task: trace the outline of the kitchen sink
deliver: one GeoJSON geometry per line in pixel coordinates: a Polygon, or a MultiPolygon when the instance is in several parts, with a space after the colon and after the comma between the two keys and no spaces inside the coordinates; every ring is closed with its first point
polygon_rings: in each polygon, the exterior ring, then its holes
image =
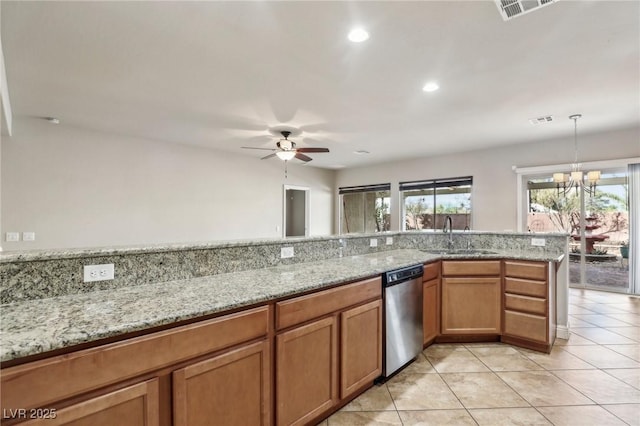
{"type": "Polygon", "coordinates": [[[420,250],[423,252],[432,254],[455,255],[479,255],[481,254],[486,255],[493,254],[497,254],[497,252],[489,250],[481,249],[456,249],[452,250],[442,249],[440,250],[420,250]]]}

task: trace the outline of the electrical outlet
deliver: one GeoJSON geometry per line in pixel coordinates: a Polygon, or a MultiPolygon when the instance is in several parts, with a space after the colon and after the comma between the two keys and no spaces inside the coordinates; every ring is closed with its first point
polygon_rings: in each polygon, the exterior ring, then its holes
{"type": "Polygon", "coordinates": [[[113,280],[115,271],[114,264],[103,264],[99,265],[84,265],[84,282],[89,282],[109,280],[113,280]]]}
{"type": "Polygon", "coordinates": [[[281,250],[281,259],[290,258],[294,257],[294,247],[282,247],[281,250]]]}
{"type": "Polygon", "coordinates": [[[23,231],[22,236],[23,241],[35,241],[35,232],[24,232],[23,231]]]}
{"type": "Polygon", "coordinates": [[[546,246],[546,242],[545,238],[532,238],[531,241],[531,245],[533,246],[542,247],[546,246]]]}
{"type": "Polygon", "coordinates": [[[393,243],[393,237],[387,237],[386,240],[386,245],[392,245],[393,243]]]}
{"type": "Polygon", "coordinates": [[[370,247],[377,247],[378,243],[377,238],[374,238],[370,239],[370,247]]]}
{"type": "Polygon", "coordinates": [[[20,236],[19,232],[7,232],[6,235],[6,241],[9,242],[15,242],[19,241],[20,237],[20,236]]]}

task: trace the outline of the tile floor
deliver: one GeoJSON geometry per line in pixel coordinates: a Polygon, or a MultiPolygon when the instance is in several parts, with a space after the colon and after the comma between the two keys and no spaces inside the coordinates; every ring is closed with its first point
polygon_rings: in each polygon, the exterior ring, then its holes
{"type": "Polygon", "coordinates": [[[372,388],[323,422],[323,426],[349,425],[574,425],[579,426],[640,425],[640,299],[626,295],[586,290],[571,289],[569,311],[572,334],[568,340],[557,340],[551,354],[544,354],[499,343],[478,344],[432,345],[412,364],[385,384],[372,388]]]}

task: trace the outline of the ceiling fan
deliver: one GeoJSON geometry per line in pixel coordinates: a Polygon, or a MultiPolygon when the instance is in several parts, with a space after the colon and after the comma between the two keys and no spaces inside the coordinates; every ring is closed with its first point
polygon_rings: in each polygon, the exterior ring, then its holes
{"type": "Polygon", "coordinates": [[[246,149],[250,149],[274,151],[273,153],[262,158],[262,160],[276,156],[284,161],[288,161],[294,158],[294,157],[302,161],[307,162],[311,161],[312,158],[302,153],[328,153],[330,149],[324,148],[311,147],[305,148],[296,148],[296,144],[288,139],[292,132],[284,130],[280,132],[284,139],[279,140],[277,143],[277,148],[273,149],[268,148],[246,147],[240,147],[246,149]]]}

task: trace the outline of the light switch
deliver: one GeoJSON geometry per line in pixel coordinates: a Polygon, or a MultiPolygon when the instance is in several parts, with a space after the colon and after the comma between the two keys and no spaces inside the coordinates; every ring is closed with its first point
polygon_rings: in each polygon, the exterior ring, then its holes
{"type": "Polygon", "coordinates": [[[22,236],[23,241],[35,241],[35,232],[24,232],[23,231],[22,236]]]}
{"type": "Polygon", "coordinates": [[[15,242],[19,241],[20,237],[20,236],[19,232],[7,232],[6,235],[6,241],[9,242],[15,242]]]}

